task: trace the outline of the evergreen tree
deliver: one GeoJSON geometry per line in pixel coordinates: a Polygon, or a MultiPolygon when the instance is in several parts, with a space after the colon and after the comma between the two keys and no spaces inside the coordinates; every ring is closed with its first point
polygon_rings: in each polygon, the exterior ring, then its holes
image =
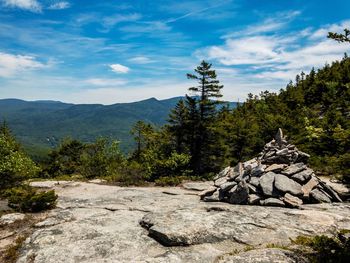
{"type": "Polygon", "coordinates": [[[195,93],[200,98],[196,99],[191,99],[187,98],[188,103],[192,108],[189,121],[192,126],[193,134],[193,145],[191,145],[191,165],[195,175],[203,176],[204,174],[208,174],[216,170],[216,166],[213,162],[217,148],[213,152],[215,145],[216,130],[213,124],[217,115],[216,106],[219,102],[215,99],[222,97],[220,92],[223,87],[224,86],[219,84],[215,70],[211,69],[213,65],[203,60],[195,70],[196,74],[187,73],[187,78],[198,81],[198,86],[190,87],[189,90],[195,93]]]}
{"type": "Polygon", "coordinates": [[[335,40],[339,42],[349,42],[350,44],[350,30],[348,29],[344,29],[344,34],[342,34],[331,32],[328,33],[328,38],[334,39],[335,40]]]}

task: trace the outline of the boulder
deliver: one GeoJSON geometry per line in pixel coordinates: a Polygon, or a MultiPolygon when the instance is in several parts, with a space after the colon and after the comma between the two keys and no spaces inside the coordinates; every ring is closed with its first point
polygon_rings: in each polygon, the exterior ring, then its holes
{"type": "Polygon", "coordinates": [[[261,197],[259,195],[255,194],[249,194],[248,199],[248,204],[253,205],[259,204],[259,203],[261,199],[261,197]]]}
{"type": "Polygon", "coordinates": [[[284,203],[288,206],[293,207],[300,207],[303,203],[303,201],[299,198],[288,193],[286,193],[283,198],[284,203]]]}
{"type": "Polygon", "coordinates": [[[232,182],[227,182],[223,184],[221,184],[219,188],[224,192],[226,192],[230,190],[236,185],[238,184],[234,181],[232,182]]]}
{"type": "Polygon", "coordinates": [[[219,202],[220,200],[221,194],[220,196],[219,189],[216,189],[214,193],[211,193],[213,194],[209,196],[205,196],[203,199],[204,201],[211,202],[219,202]]]}
{"type": "Polygon", "coordinates": [[[249,189],[247,183],[244,181],[242,181],[235,187],[235,191],[232,192],[230,197],[229,202],[232,204],[246,204],[248,201],[249,189]]]}
{"type": "Polygon", "coordinates": [[[217,189],[215,186],[212,186],[206,190],[203,191],[198,194],[201,198],[202,200],[205,196],[209,196],[213,194],[217,189]]]}
{"type": "Polygon", "coordinates": [[[223,184],[227,183],[228,179],[227,177],[222,177],[218,179],[214,182],[214,186],[219,187],[223,184]]]}
{"type": "Polygon", "coordinates": [[[272,172],[269,172],[260,177],[259,182],[259,184],[264,194],[268,196],[272,196],[274,191],[274,184],[275,176],[276,174],[272,172]]]}
{"type": "Polygon", "coordinates": [[[249,181],[250,184],[256,187],[259,187],[259,177],[251,177],[249,181]]]}
{"type": "Polygon", "coordinates": [[[303,163],[295,163],[297,164],[293,164],[289,166],[284,170],[281,173],[288,176],[292,176],[292,175],[300,172],[306,169],[307,168],[305,164],[303,163]]]}
{"type": "Polygon", "coordinates": [[[273,164],[269,166],[265,169],[265,172],[271,172],[269,171],[275,172],[277,173],[282,171],[283,169],[287,167],[287,165],[285,164],[273,164]]]}
{"type": "Polygon", "coordinates": [[[317,189],[313,189],[310,193],[311,198],[315,201],[319,203],[331,203],[331,199],[324,193],[320,190],[316,188],[317,189]]]}
{"type": "Polygon", "coordinates": [[[293,180],[288,178],[287,176],[281,174],[277,174],[276,176],[275,174],[274,186],[280,191],[284,193],[289,193],[296,196],[300,196],[303,195],[302,186],[293,180]]]}
{"type": "Polygon", "coordinates": [[[306,169],[300,172],[293,175],[292,176],[291,178],[297,182],[303,184],[308,181],[311,177],[313,173],[313,170],[309,168],[306,169]]]}

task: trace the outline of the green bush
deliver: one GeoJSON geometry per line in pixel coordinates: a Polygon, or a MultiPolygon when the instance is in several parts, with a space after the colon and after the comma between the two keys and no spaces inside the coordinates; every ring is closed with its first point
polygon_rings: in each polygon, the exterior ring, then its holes
{"type": "Polygon", "coordinates": [[[20,148],[19,144],[15,140],[10,131],[5,124],[0,127],[0,191],[14,186],[31,177],[34,177],[40,170],[36,165],[20,148]]]}
{"type": "Polygon", "coordinates": [[[313,237],[299,236],[292,242],[295,244],[305,246],[311,248],[313,252],[306,255],[310,260],[312,262],[342,263],[349,262],[350,254],[350,239],[340,240],[339,238],[345,231],[340,231],[336,237],[330,237],[323,235],[313,237]]]}
{"type": "Polygon", "coordinates": [[[6,191],[5,195],[8,199],[8,205],[17,211],[22,212],[38,212],[49,209],[54,208],[56,204],[57,196],[54,190],[43,192],[39,192],[34,188],[28,185],[23,185],[18,187],[12,188],[6,191]]]}

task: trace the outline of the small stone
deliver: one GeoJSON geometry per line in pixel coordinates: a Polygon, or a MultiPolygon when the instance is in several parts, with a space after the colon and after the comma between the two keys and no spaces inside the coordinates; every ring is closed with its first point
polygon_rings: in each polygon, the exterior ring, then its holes
{"type": "Polygon", "coordinates": [[[282,155],[286,155],[288,152],[288,148],[285,148],[276,152],[276,155],[281,156],[282,155]]]}
{"type": "Polygon", "coordinates": [[[303,163],[295,163],[297,164],[293,164],[289,166],[284,170],[281,173],[288,176],[291,176],[302,171],[306,169],[306,165],[303,163]]]}
{"type": "Polygon", "coordinates": [[[251,184],[247,183],[247,184],[249,191],[250,194],[253,194],[257,193],[257,190],[255,186],[251,184]]]}
{"type": "Polygon", "coordinates": [[[265,171],[264,167],[263,165],[259,165],[255,167],[251,170],[251,176],[258,176],[262,175],[265,171]]]}
{"type": "Polygon", "coordinates": [[[288,193],[286,193],[283,198],[283,200],[286,204],[287,205],[293,207],[300,207],[303,203],[303,201],[299,198],[292,195],[288,193]]]}
{"type": "Polygon", "coordinates": [[[333,200],[337,202],[342,202],[342,200],[339,196],[338,194],[332,187],[321,181],[320,180],[320,185],[322,185],[324,191],[330,195],[332,199],[333,200]]]}
{"type": "Polygon", "coordinates": [[[249,183],[254,186],[257,187],[259,187],[259,177],[253,177],[253,175],[250,179],[249,183]]]}
{"type": "Polygon", "coordinates": [[[216,187],[212,186],[206,190],[203,191],[198,194],[201,198],[202,199],[207,196],[209,196],[213,194],[217,189],[216,187]]]}
{"type": "Polygon", "coordinates": [[[219,188],[224,192],[228,191],[234,187],[234,186],[238,184],[235,182],[227,182],[221,185],[220,186],[219,188]]]}
{"type": "Polygon", "coordinates": [[[317,177],[312,176],[310,180],[304,185],[302,186],[303,196],[306,198],[308,198],[310,193],[313,189],[313,188],[317,186],[319,182],[316,178],[317,177]]]}
{"type": "Polygon", "coordinates": [[[241,181],[235,188],[235,189],[234,193],[233,191],[229,200],[229,202],[232,204],[247,204],[248,200],[249,190],[247,183],[245,181],[241,181]]]}
{"type": "Polygon", "coordinates": [[[249,194],[248,199],[248,204],[251,205],[255,205],[260,203],[261,197],[259,195],[255,194],[249,194]]]}
{"type": "Polygon", "coordinates": [[[214,186],[219,187],[223,184],[227,182],[229,180],[225,177],[222,177],[218,179],[214,182],[214,186]]]}
{"type": "Polygon", "coordinates": [[[220,196],[219,190],[218,189],[210,196],[205,196],[203,199],[203,201],[208,202],[219,202],[220,200],[219,196],[220,196]]]}
{"type": "Polygon", "coordinates": [[[214,177],[214,181],[222,177],[228,176],[227,175],[232,168],[229,166],[225,168],[214,177]]]}
{"type": "Polygon", "coordinates": [[[282,143],[284,139],[283,132],[281,128],[279,128],[277,133],[275,137],[275,140],[278,145],[282,145],[282,143]]]}
{"type": "Polygon", "coordinates": [[[331,203],[331,201],[329,197],[324,193],[318,189],[313,189],[310,193],[311,198],[315,201],[319,203],[331,203]]]}
{"type": "Polygon", "coordinates": [[[287,167],[287,165],[285,164],[273,164],[269,166],[265,169],[265,172],[268,172],[272,171],[277,173],[281,171],[287,167]]]}
{"type": "Polygon", "coordinates": [[[261,199],[260,204],[266,206],[270,206],[285,207],[285,203],[282,201],[276,198],[268,198],[264,200],[262,200],[261,199]]]}
{"type": "Polygon", "coordinates": [[[276,174],[272,172],[269,172],[260,177],[259,182],[259,184],[264,194],[268,196],[272,196],[274,191],[274,186],[273,188],[275,177],[276,174]]]}
{"type": "Polygon", "coordinates": [[[312,173],[313,175],[313,170],[309,168],[306,169],[300,172],[293,175],[292,176],[291,178],[297,182],[303,184],[309,180],[310,180],[312,173]]]}
{"type": "Polygon", "coordinates": [[[286,176],[281,174],[277,174],[275,177],[274,186],[280,191],[284,193],[289,193],[296,196],[300,196],[303,195],[302,186],[296,182],[286,176]]]}

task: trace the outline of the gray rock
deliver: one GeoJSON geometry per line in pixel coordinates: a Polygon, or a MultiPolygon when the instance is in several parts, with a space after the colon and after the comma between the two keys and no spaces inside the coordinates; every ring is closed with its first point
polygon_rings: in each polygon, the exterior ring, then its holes
{"type": "Polygon", "coordinates": [[[230,197],[229,202],[232,204],[247,204],[248,200],[249,190],[247,183],[245,181],[241,181],[235,188],[235,191],[232,192],[230,197]]]}
{"type": "Polygon", "coordinates": [[[284,193],[289,193],[296,196],[300,196],[303,195],[302,186],[293,180],[288,178],[287,176],[281,174],[277,174],[276,176],[275,174],[274,186],[280,191],[284,193]]]}
{"type": "Polygon", "coordinates": [[[9,213],[11,214],[6,214],[2,216],[1,215],[0,222],[0,226],[12,224],[16,222],[17,221],[21,221],[25,219],[25,214],[19,213],[9,213]]]}
{"type": "Polygon", "coordinates": [[[279,128],[277,134],[275,136],[275,140],[276,142],[280,147],[283,143],[284,137],[283,132],[281,128],[279,128]]]}
{"type": "Polygon", "coordinates": [[[260,177],[259,182],[259,184],[264,194],[268,196],[272,196],[274,193],[274,186],[275,176],[276,174],[272,172],[269,172],[260,177]]]}
{"type": "Polygon", "coordinates": [[[243,250],[246,245],[266,247],[270,243],[285,245],[290,244],[290,238],[294,239],[299,235],[333,234],[337,229],[350,229],[350,203],[340,203],[304,205],[304,210],[294,210],[276,207],[242,206],[225,203],[208,203],[199,201],[199,197],[180,187],[123,187],[103,185],[80,182],[80,186],[72,187],[54,186],[59,197],[56,209],[46,212],[49,220],[39,228],[35,228],[21,248],[18,263],[26,263],[33,259],[35,263],[113,262],[164,263],[191,262],[212,262],[235,249],[243,250]],[[162,192],[169,191],[178,194],[170,196],[162,192]],[[181,244],[186,246],[170,247],[181,244]],[[67,223],[68,212],[70,219],[67,223]]]}
{"type": "Polygon", "coordinates": [[[259,187],[259,177],[254,177],[252,176],[249,181],[250,184],[256,187],[259,187]]]}
{"type": "Polygon", "coordinates": [[[226,177],[222,177],[218,179],[214,182],[214,186],[219,187],[223,184],[227,183],[228,182],[228,178],[226,177]]]}
{"type": "Polygon", "coordinates": [[[331,203],[331,201],[329,197],[324,193],[318,189],[316,188],[317,189],[313,189],[310,193],[311,198],[315,201],[319,203],[331,203]]]}
{"type": "Polygon", "coordinates": [[[233,168],[232,168],[229,166],[225,168],[214,177],[214,181],[222,177],[224,177],[228,176],[228,175],[233,168]]]}
{"type": "Polygon", "coordinates": [[[259,165],[255,167],[251,170],[251,176],[253,176],[257,177],[261,175],[265,172],[264,166],[260,164],[261,165],[259,165]]]}
{"type": "Polygon", "coordinates": [[[207,196],[209,196],[213,194],[217,189],[217,187],[213,186],[212,186],[207,189],[203,191],[198,194],[201,198],[202,199],[207,196]]]}
{"type": "Polygon", "coordinates": [[[260,204],[261,197],[259,195],[255,194],[249,194],[248,199],[248,204],[251,205],[255,205],[260,204]]]}
{"type": "Polygon", "coordinates": [[[304,258],[295,254],[294,252],[287,250],[276,248],[267,248],[261,249],[252,250],[234,255],[228,255],[224,256],[216,262],[221,263],[258,263],[256,262],[263,263],[306,263],[309,261],[304,258]]]}
{"type": "Polygon", "coordinates": [[[316,177],[312,176],[310,180],[304,185],[302,186],[302,190],[304,198],[308,198],[310,193],[312,190],[313,189],[318,185],[319,181],[316,177]]]}
{"type": "Polygon", "coordinates": [[[281,171],[286,168],[287,165],[285,164],[273,164],[269,166],[265,169],[265,172],[269,172],[272,171],[277,173],[281,171]]]}
{"type": "Polygon", "coordinates": [[[283,198],[283,200],[286,204],[287,206],[296,207],[300,207],[303,203],[303,201],[299,198],[292,195],[288,193],[286,193],[283,198]]]}
{"type": "Polygon", "coordinates": [[[282,201],[276,198],[268,198],[264,200],[260,200],[260,204],[264,206],[271,206],[284,207],[285,205],[286,204],[282,201]]]}
{"type": "Polygon", "coordinates": [[[247,183],[247,184],[249,191],[250,194],[254,194],[257,193],[257,188],[253,185],[249,183],[247,183]]]}
{"type": "Polygon", "coordinates": [[[211,194],[213,195],[203,197],[203,200],[206,202],[217,202],[221,201],[221,197],[220,199],[221,196],[219,192],[219,189],[215,189],[217,190],[213,193],[211,194]]]}
{"type": "Polygon", "coordinates": [[[209,188],[213,185],[213,183],[209,181],[202,182],[198,181],[199,182],[187,182],[182,185],[183,188],[188,190],[197,191],[203,191],[209,188]]]}
{"type": "Polygon", "coordinates": [[[303,184],[309,180],[310,180],[312,173],[313,175],[313,170],[309,168],[306,169],[300,172],[293,175],[292,176],[291,178],[297,182],[303,184]]]}
{"type": "Polygon", "coordinates": [[[224,192],[231,190],[235,185],[236,185],[238,184],[234,181],[232,182],[227,182],[221,185],[220,186],[219,188],[224,192]]]}
{"type": "Polygon", "coordinates": [[[288,176],[292,176],[292,175],[300,172],[306,169],[307,168],[305,164],[303,163],[295,163],[297,164],[292,164],[286,168],[286,169],[281,172],[283,174],[288,176]]]}
{"type": "Polygon", "coordinates": [[[332,187],[321,181],[319,182],[321,186],[322,186],[324,191],[330,195],[333,201],[338,202],[342,202],[342,200],[339,196],[338,194],[332,187]]]}

